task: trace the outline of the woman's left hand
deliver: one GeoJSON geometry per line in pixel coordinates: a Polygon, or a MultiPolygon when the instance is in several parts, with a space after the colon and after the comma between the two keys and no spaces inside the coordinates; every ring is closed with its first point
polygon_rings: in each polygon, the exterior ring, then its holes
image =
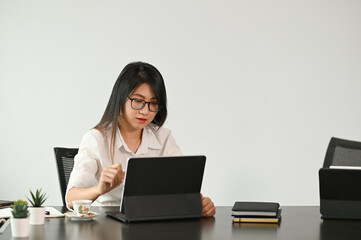
{"type": "Polygon", "coordinates": [[[214,216],[216,211],[215,208],[214,204],[209,197],[204,197],[201,193],[202,210],[201,217],[209,217],[214,216]]]}

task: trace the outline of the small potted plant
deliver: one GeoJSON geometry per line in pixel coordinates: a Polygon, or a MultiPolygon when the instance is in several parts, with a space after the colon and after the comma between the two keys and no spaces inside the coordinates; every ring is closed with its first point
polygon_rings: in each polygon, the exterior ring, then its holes
{"type": "Polygon", "coordinates": [[[29,235],[29,227],[30,229],[29,220],[30,222],[29,216],[28,205],[27,201],[19,200],[14,202],[15,203],[11,206],[12,208],[12,217],[10,218],[11,228],[12,233],[13,237],[28,237],[29,235]]]}
{"type": "Polygon", "coordinates": [[[37,189],[35,193],[35,194],[30,190],[29,189],[31,196],[32,200],[28,198],[27,198],[30,202],[32,206],[32,207],[29,208],[30,214],[30,224],[35,225],[39,225],[44,224],[45,216],[45,208],[46,207],[42,206],[45,201],[47,198],[46,194],[45,193],[41,193],[42,189],[37,189]]]}

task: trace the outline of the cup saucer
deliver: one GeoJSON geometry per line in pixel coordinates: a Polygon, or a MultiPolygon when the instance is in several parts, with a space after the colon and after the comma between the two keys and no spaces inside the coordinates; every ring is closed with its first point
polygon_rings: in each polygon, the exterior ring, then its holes
{"type": "Polygon", "coordinates": [[[68,212],[64,213],[65,216],[72,219],[81,220],[90,220],[97,216],[99,215],[95,212],[88,212],[87,214],[79,215],[75,214],[77,213],[71,212],[68,212]]]}

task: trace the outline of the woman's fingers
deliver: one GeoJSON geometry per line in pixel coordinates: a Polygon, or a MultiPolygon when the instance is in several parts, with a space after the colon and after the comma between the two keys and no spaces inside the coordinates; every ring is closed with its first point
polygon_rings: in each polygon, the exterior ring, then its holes
{"type": "Polygon", "coordinates": [[[113,181],[113,179],[107,176],[104,176],[101,181],[110,185],[111,188],[114,184],[113,181]]]}
{"type": "Polygon", "coordinates": [[[210,217],[215,215],[215,208],[211,208],[213,209],[210,209],[207,211],[201,214],[202,217],[210,217]]]}
{"type": "Polygon", "coordinates": [[[112,169],[114,169],[118,171],[118,172],[122,172],[123,171],[122,166],[121,164],[117,164],[113,165],[107,168],[112,169]]]}
{"type": "Polygon", "coordinates": [[[102,172],[102,176],[100,180],[108,183],[112,186],[112,185],[116,184],[116,179],[114,178],[114,174],[112,174],[104,172],[103,174],[102,172]]]}
{"type": "Polygon", "coordinates": [[[213,205],[209,198],[204,198],[204,200],[202,202],[202,212],[207,212],[211,209],[213,205]]]}
{"type": "Polygon", "coordinates": [[[211,199],[202,195],[201,194],[202,208],[202,212],[201,216],[205,217],[209,216],[213,216],[215,213],[215,208],[214,204],[211,200],[211,199]]]}
{"type": "Polygon", "coordinates": [[[116,164],[105,168],[104,168],[102,172],[100,181],[102,181],[106,182],[110,184],[110,187],[114,187],[119,186],[122,182],[124,178],[125,173],[122,170],[121,164],[116,164]]]}
{"type": "Polygon", "coordinates": [[[120,180],[122,180],[124,177],[125,173],[122,169],[122,168],[121,164],[116,164],[111,166],[110,165],[110,170],[111,168],[113,172],[117,174],[117,177],[118,175],[120,180]]]}

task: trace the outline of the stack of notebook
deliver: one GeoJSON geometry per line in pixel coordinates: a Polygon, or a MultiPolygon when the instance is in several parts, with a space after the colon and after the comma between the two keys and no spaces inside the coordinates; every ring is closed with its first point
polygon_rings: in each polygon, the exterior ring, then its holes
{"type": "Polygon", "coordinates": [[[253,223],[279,223],[281,216],[281,211],[279,203],[269,202],[235,202],[235,203],[232,209],[233,222],[240,223],[244,222],[253,223]]]}

